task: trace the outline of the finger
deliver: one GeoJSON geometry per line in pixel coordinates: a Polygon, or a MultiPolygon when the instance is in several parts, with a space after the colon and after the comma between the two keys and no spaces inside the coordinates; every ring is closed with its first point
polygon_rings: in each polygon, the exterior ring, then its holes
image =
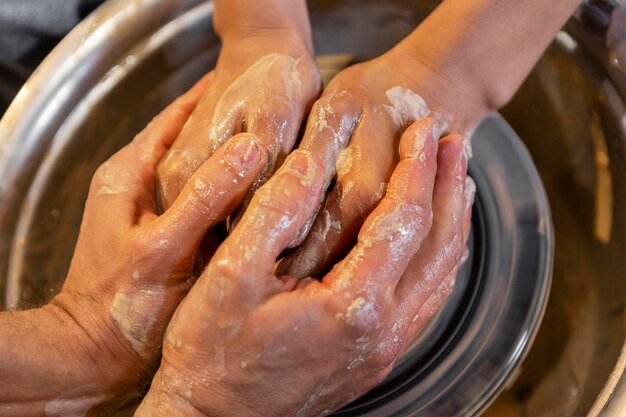
{"type": "Polygon", "coordinates": [[[267,100],[263,100],[257,104],[253,103],[247,117],[247,131],[259,137],[261,146],[268,151],[268,161],[266,167],[255,180],[243,201],[242,207],[235,216],[231,217],[230,231],[237,225],[255,193],[272,175],[282,162],[294,143],[300,127],[302,115],[296,114],[292,108],[297,107],[292,103],[288,103],[285,97],[277,95],[267,100]],[[286,148],[290,142],[290,148],[286,148]]]}
{"type": "Polygon", "coordinates": [[[311,151],[319,157],[323,164],[325,190],[330,183],[336,173],[336,164],[338,155],[349,143],[362,113],[361,104],[347,90],[329,90],[313,105],[302,141],[299,148],[305,150],[311,151]]]}
{"type": "Polygon", "coordinates": [[[239,221],[255,192],[272,176],[275,171],[283,162],[287,154],[291,152],[294,146],[304,119],[310,110],[313,98],[317,95],[318,91],[314,86],[320,84],[311,79],[313,75],[307,69],[311,64],[307,62],[308,58],[299,58],[285,66],[287,62],[274,66],[272,79],[279,80],[280,74],[286,73],[291,75],[286,77],[282,75],[282,82],[276,82],[268,85],[269,91],[251,101],[246,112],[244,123],[246,131],[254,134],[261,139],[262,145],[268,150],[269,158],[266,168],[254,183],[244,200],[242,209],[236,217],[232,219],[231,225],[234,227],[239,221]],[[295,83],[301,77],[310,78],[295,83]]]}
{"type": "MultiPolygon", "coordinates": [[[[271,118],[271,101],[283,96],[298,116],[297,121],[286,128],[298,131],[309,102],[316,95],[318,90],[311,87],[317,83],[309,82],[309,78],[317,76],[311,69],[316,67],[309,57],[307,63],[305,58],[296,59],[283,54],[270,54],[255,62],[241,74],[237,74],[232,82],[224,89],[223,85],[215,85],[205,93],[177,141],[159,168],[159,177],[161,185],[161,206],[169,207],[188,179],[203,162],[234,135],[244,131],[252,132],[261,138],[261,145],[268,145],[271,167],[276,161],[276,132],[267,134],[263,129],[255,130],[249,129],[250,109],[259,109],[259,114],[267,115],[271,118]]],[[[295,141],[297,133],[289,136],[291,141],[295,141]]],[[[282,125],[275,125],[274,130],[282,128],[282,125]]]]}
{"type": "Polygon", "coordinates": [[[463,222],[463,231],[464,241],[467,242],[470,234],[472,214],[472,210],[474,202],[476,191],[476,187],[475,183],[472,178],[468,175],[466,178],[465,183],[464,198],[465,196],[465,210],[463,222]]]}
{"type": "Polygon", "coordinates": [[[202,239],[211,228],[224,219],[238,206],[246,192],[264,165],[268,154],[257,144],[257,138],[250,134],[241,134],[234,137],[227,146],[223,147],[199,168],[184,188],[172,206],[149,226],[150,232],[160,234],[155,241],[160,241],[162,248],[184,254],[195,253],[202,239]]]}
{"type": "MultiPolygon", "coordinates": [[[[415,338],[423,328],[440,310],[447,301],[455,287],[458,274],[459,271],[469,256],[469,250],[466,246],[459,262],[433,292],[429,295],[424,304],[419,307],[417,313],[413,313],[414,309],[408,314],[413,315],[411,323],[407,332],[409,342],[415,338]]],[[[472,206],[474,198],[475,188],[473,180],[468,176],[466,179],[466,183],[464,195],[466,204],[465,209],[463,225],[463,230],[464,242],[467,242],[470,230],[472,206]]],[[[401,313],[401,309],[396,310],[401,316],[399,319],[406,317],[401,313]]]]}
{"type": "Polygon", "coordinates": [[[459,262],[466,244],[466,237],[464,230],[467,211],[471,210],[465,196],[466,172],[467,160],[463,152],[463,141],[460,135],[449,135],[440,142],[438,161],[439,167],[436,180],[433,201],[433,227],[418,254],[412,259],[407,268],[395,291],[397,303],[401,306],[406,304],[416,312],[441,282],[459,262]]]}
{"type": "Polygon", "coordinates": [[[256,194],[238,225],[220,247],[209,265],[207,276],[224,276],[251,286],[260,285],[273,277],[273,271],[277,258],[309,216],[320,197],[322,185],[322,173],[320,161],[308,151],[296,151],[287,158],[285,163],[277,172],[256,194]]]}
{"type": "Polygon", "coordinates": [[[275,53],[267,55],[255,62],[226,89],[215,108],[213,122],[210,127],[210,145],[214,151],[230,138],[231,132],[219,123],[232,107],[242,104],[242,128],[257,135],[271,147],[284,154],[290,151],[295,141],[295,135],[288,132],[298,132],[306,111],[319,90],[319,75],[314,61],[308,55],[297,58],[288,55],[275,53]],[[281,135],[284,129],[288,135],[281,135]],[[288,139],[285,144],[282,139],[288,139]]]}
{"type": "Polygon", "coordinates": [[[198,102],[202,90],[209,81],[210,75],[203,78],[190,90],[176,100],[155,118],[131,143],[124,147],[98,168],[92,181],[89,194],[91,199],[97,199],[106,198],[107,202],[106,206],[100,205],[105,212],[117,212],[117,215],[126,217],[120,220],[130,221],[135,215],[135,211],[128,208],[139,206],[154,207],[154,192],[155,168],[158,161],[170,146],[186,122],[191,112],[198,102]]]}
{"type": "Polygon", "coordinates": [[[281,272],[301,277],[320,276],[325,267],[345,253],[343,249],[351,245],[366,216],[373,210],[383,196],[387,180],[395,163],[395,148],[379,138],[392,137],[396,134],[376,107],[366,105],[351,138],[347,136],[350,132],[347,128],[343,134],[351,143],[346,149],[342,148],[344,143],[336,139],[334,143],[327,138],[310,142],[310,146],[314,148],[325,157],[330,168],[325,169],[327,175],[338,174],[335,186],[324,203],[308,234],[300,246],[281,263],[281,272]],[[331,146],[319,149],[323,141],[329,141],[331,146]]]}
{"type": "Polygon", "coordinates": [[[357,244],[344,260],[338,264],[323,280],[338,292],[346,294],[352,297],[356,294],[362,294],[374,303],[376,299],[389,300],[400,276],[430,230],[432,217],[432,202],[433,190],[437,168],[437,142],[439,134],[436,122],[432,119],[424,119],[413,124],[402,136],[400,144],[400,161],[392,175],[386,195],[381,202],[367,219],[360,231],[357,244]]]}
{"type": "Polygon", "coordinates": [[[196,171],[219,147],[223,143],[229,138],[241,132],[245,100],[235,101],[227,101],[223,99],[216,103],[207,101],[207,97],[211,97],[218,86],[213,86],[206,90],[204,95],[174,144],[158,166],[158,194],[159,206],[164,210],[172,205],[187,182],[196,171]]]}
{"type": "MultiPolygon", "coordinates": [[[[406,339],[409,344],[412,341],[433,317],[438,313],[442,306],[446,303],[455,287],[458,274],[459,271],[469,256],[469,250],[466,246],[459,262],[448,275],[433,292],[429,295],[424,304],[419,307],[416,314],[415,309],[405,305],[409,310],[408,315],[413,317],[409,326],[406,339]]],[[[464,194],[465,200],[465,210],[463,224],[463,240],[466,244],[469,236],[471,223],[471,216],[476,188],[472,177],[466,177],[464,194]]],[[[400,307],[395,311],[398,316],[397,320],[405,320],[407,316],[400,307]]],[[[469,154],[465,153],[466,160],[469,154]]]]}
{"type": "Polygon", "coordinates": [[[413,313],[410,325],[407,330],[406,340],[409,344],[413,340],[426,325],[440,310],[447,301],[452,293],[456,284],[456,280],[460,266],[460,265],[452,270],[448,275],[430,295],[421,307],[418,309],[417,313],[413,313]]]}
{"type": "Polygon", "coordinates": [[[315,70],[316,64],[307,56],[303,56],[296,59],[290,57],[278,56],[273,59],[272,64],[264,76],[273,81],[266,84],[267,91],[257,97],[251,102],[246,115],[246,127],[247,131],[254,133],[267,143],[268,149],[274,149],[279,164],[283,161],[285,156],[291,151],[296,141],[303,120],[309,113],[313,100],[318,96],[320,84],[319,73],[315,70]]]}

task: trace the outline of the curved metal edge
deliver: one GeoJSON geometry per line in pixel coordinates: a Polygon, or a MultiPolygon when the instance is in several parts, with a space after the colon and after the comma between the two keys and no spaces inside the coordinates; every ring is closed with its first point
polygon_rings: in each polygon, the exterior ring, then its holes
{"type": "Polygon", "coordinates": [[[120,51],[119,56],[134,59],[125,59],[106,74],[72,110],[55,135],[47,153],[40,166],[36,171],[31,185],[24,199],[10,252],[10,257],[8,265],[5,301],[7,308],[12,309],[19,308],[22,288],[19,284],[19,279],[23,269],[24,249],[21,243],[26,240],[38,208],[33,202],[39,201],[45,184],[58,159],[58,155],[63,152],[72,133],[76,130],[88,111],[117,85],[123,78],[125,74],[133,70],[142,59],[158,50],[162,45],[199,20],[205,19],[212,14],[213,6],[212,2],[205,2],[174,18],[138,44],[134,45],[126,51],[120,51]]]}
{"type": "MultiPolygon", "coordinates": [[[[586,46],[606,71],[609,84],[615,88],[614,93],[620,96],[623,101],[626,97],[626,1],[622,0],[603,2],[596,0],[586,0],[584,4],[569,23],[567,29],[573,40],[586,46]],[[592,28],[590,32],[584,30],[592,28]],[[601,24],[593,24],[594,21],[601,24]]],[[[587,415],[589,417],[626,417],[626,343],[625,341],[615,366],[602,390],[587,415]]]]}
{"type": "MultiPolygon", "coordinates": [[[[115,61],[116,53],[124,43],[139,41],[145,34],[153,32],[182,10],[200,4],[203,0],[109,0],[73,30],[44,61],[20,91],[0,122],[0,176],[3,180],[0,184],[0,199],[3,203],[0,209],[0,276],[7,276],[8,262],[2,261],[10,258],[11,248],[22,243],[14,240],[16,218],[24,203],[25,195],[42,159],[47,152],[57,130],[80,99],[103,75],[94,68],[108,68],[115,61]]],[[[0,307],[4,306],[5,296],[0,293],[0,307]]]]}
{"type": "Polygon", "coordinates": [[[587,417],[622,417],[626,415],[626,345],[624,345],[616,366],[610,376],[607,383],[601,392],[589,413],[587,417]]]}

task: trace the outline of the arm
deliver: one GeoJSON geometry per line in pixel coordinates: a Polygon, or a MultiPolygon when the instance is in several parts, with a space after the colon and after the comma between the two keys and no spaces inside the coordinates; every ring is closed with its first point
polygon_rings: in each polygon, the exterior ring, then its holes
{"type": "MultiPolygon", "coordinates": [[[[534,0],[478,0],[474,1],[456,0],[446,0],[410,35],[395,47],[391,52],[398,59],[408,58],[434,72],[441,80],[427,94],[431,107],[461,116],[458,123],[464,127],[472,127],[486,114],[501,107],[510,100],[562,26],[573,13],[582,0],[558,0],[554,1],[534,0]],[[475,109],[465,116],[463,108],[467,103],[458,98],[458,85],[469,92],[475,109]]],[[[411,64],[399,66],[399,71],[410,71],[411,64]]],[[[420,83],[418,87],[424,90],[424,84],[420,83]]]]}
{"type": "Polygon", "coordinates": [[[0,350],[1,354],[0,379],[0,416],[36,416],[53,414],[63,409],[69,414],[77,413],[108,400],[107,393],[98,391],[99,382],[107,377],[96,372],[96,357],[90,358],[85,356],[89,349],[81,331],[58,306],[51,304],[40,308],[27,311],[0,313],[0,350]]]}
{"type": "MultiPolygon", "coordinates": [[[[293,39],[299,48],[301,44],[307,48],[309,53],[313,54],[312,38],[306,0],[268,0],[260,1],[238,0],[215,0],[214,21],[215,30],[224,43],[241,39],[268,36],[282,36],[286,39],[293,39]]],[[[270,46],[276,49],[276,44],[270,46]]]]}

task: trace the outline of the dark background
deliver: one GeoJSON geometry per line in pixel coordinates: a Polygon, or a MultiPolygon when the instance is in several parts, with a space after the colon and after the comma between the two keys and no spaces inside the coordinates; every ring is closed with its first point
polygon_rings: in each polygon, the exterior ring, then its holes
{"type": "Polygon", "coordinates": [[[0,116],[2,116],[21,87],[39,64],[61,39],[79,22],[101,4],[105,0],[0,0],[0,116]]]}

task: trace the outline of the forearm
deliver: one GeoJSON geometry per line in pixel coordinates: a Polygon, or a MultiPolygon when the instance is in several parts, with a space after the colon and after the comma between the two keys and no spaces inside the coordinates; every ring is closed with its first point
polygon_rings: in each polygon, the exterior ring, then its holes
{"type": "Polygon", "coordinates": [[[76,353],[70,343],[72,339],[62,318],[53,307],[47,307],[25,311],[0,313],[0,332],[3,336],[0,340],[0,415],[23,416],[46,415],[46,408],[55,407],[55,400],[64,398],[70,401],[74,397],[81,395],[80,388],[74,385],[80,371],[71,366],[72,360],[76,353]]]}
{"type": "Polygon", "coordinates": [[[134,414],[134,417],[157,417],[161,416],[166,417],[172,416],[185,417],[205,417],[208,415],[191,404],[191,399],[193,392],[191,388],[185,389],[188,395],[188,399],[175,393],[170,393],[167,387],[167,383],[172,383],[175,381],[164,381],[166,378],[163,371],[159,370],[156,374],[153,380],[149,391],[134,414]]]}
{"type": "Polygon", "coordinates": [[[93,349],[84,332],[61,307],[53,302],[43,307],[26,311],[0,313],[0,366],[0,416],[13,416],[72,415],[88,412],[107,412],[109,407],[119,407],[119,403],[138,395],[138,391],[134,392],[128,387],[107,386],[106,381],[121,381],[114,375],[109,375],[105,369],[114,369],[106,352],[98,352],[93,349]],[[117,389],[125,390],[124,395],[120,395],[117,389]]]}
{"type": "Polygon", "coordinates": [[[256,36],[266,36],[296,37],[309,48],[309,53],[313,53],[312,37],[306,0],[215,0],[214,21],[216,30],[222,39],[256,36]]]}
{"type": "Polygon", "coordinates": [[[444,72],[444,76],[451,82],[460,82],[471,86],[483,106],[488,110],[494,110],[506,103],[519,87],[556,34],[582,0],[557,0],[549,2],[542,0],[446,0],[408,37],[395,48],[403,54],[417,59],[429,68],[444,72]]]}

